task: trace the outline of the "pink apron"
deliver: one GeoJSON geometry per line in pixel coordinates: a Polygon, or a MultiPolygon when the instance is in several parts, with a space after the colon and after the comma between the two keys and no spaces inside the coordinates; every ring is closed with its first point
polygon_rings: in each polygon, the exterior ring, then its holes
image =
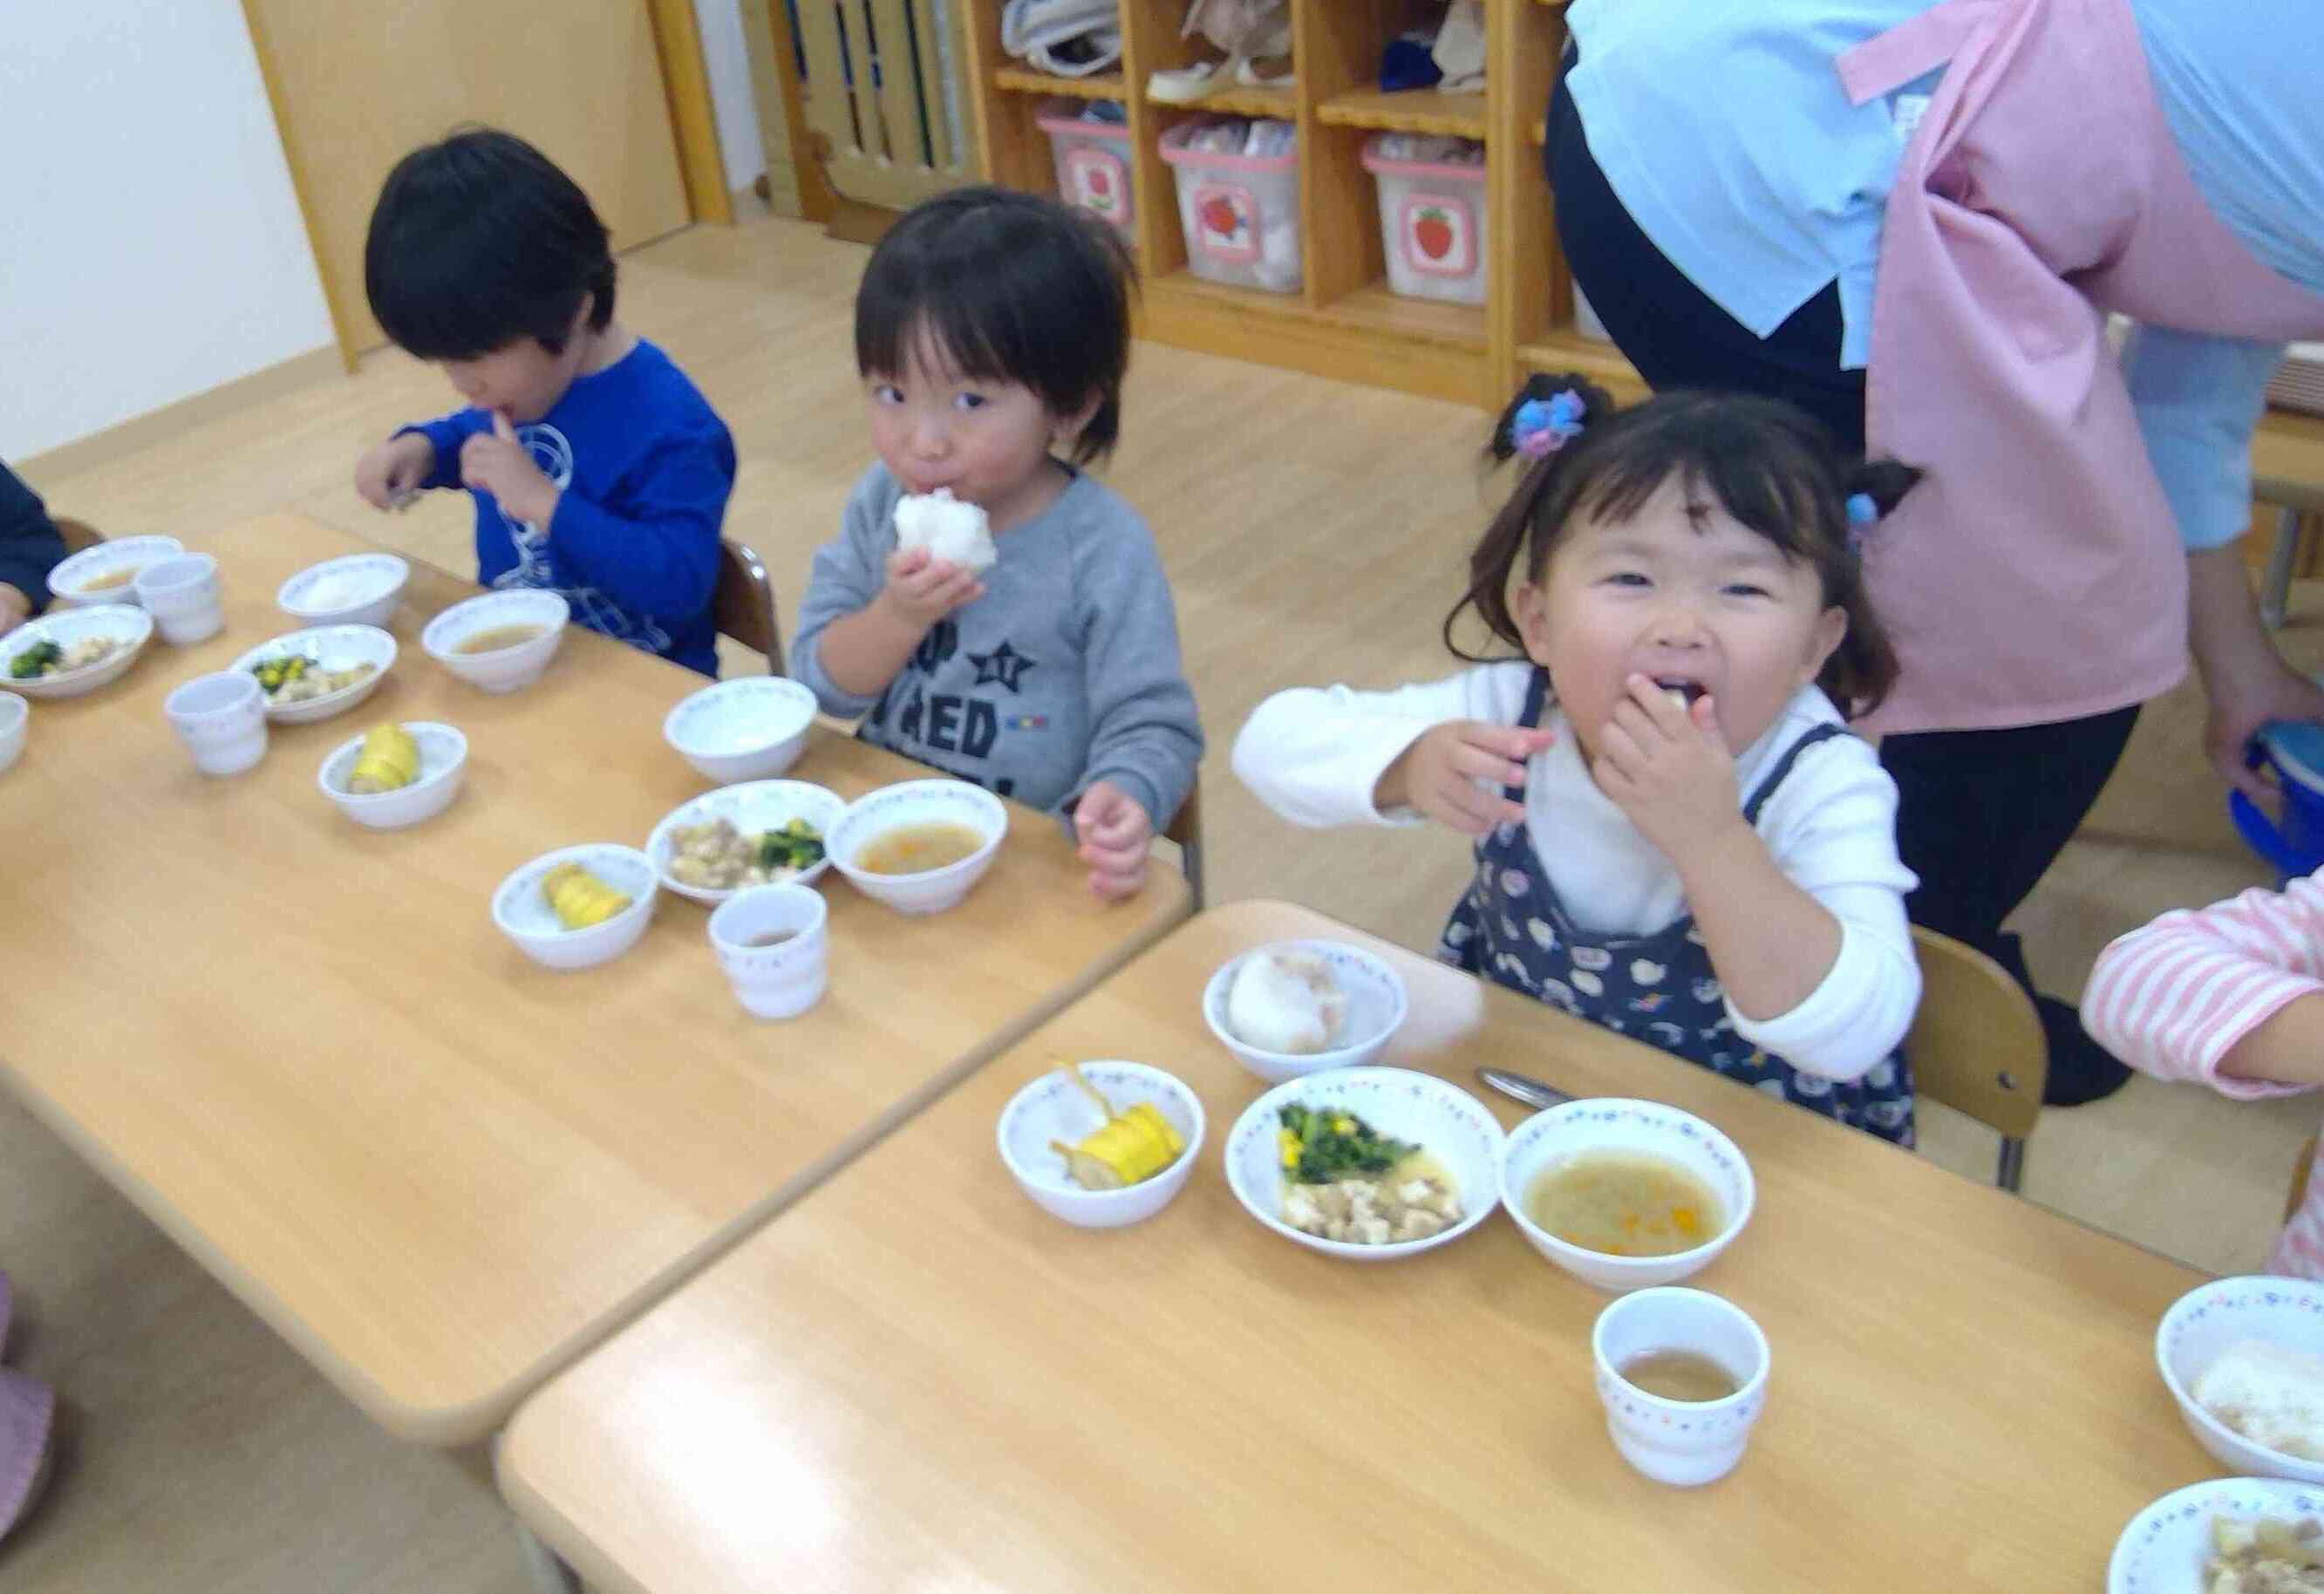
{"type": "Polygon", "coordinates": [[[2125,383],[2105,342],[2102,310],[2191,332],[2272,340],[2324,335],[2324,297],[2301,290],[2251,256],[2195,190],[2157,105],[2127,0],[1948,0],[1837,58],[1842,87],[1859,106],[1950,63],[1904,152],[1886,214],[1875,290],[1867,416],[1869,447],[1930,474],[1873,532],[1866,560],[1871,594],[1897,643],[1904,673],[1872,730],[2003,728],[2091,715],[2147,700],[2185,673],[2185,559],[2173,519],[2144,451],[2125,383]]]}

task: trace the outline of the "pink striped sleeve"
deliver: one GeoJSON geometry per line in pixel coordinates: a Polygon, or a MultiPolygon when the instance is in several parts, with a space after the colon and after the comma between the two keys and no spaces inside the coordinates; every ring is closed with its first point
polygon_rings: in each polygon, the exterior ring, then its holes
{"type": "Polygon", "coordinates": [[[2300,995],[2324,991],[2324,886],[2312,877],[2295,881],[2281,895],[2256,889],[2202,910],[2176,910],[2112,943],[2099,957],[2085,992],[2081,1011],[2091,1034],[2128,1064],[2162,1079],[2202,1082],[2241,1100],[2293,1093],[2297,1088],[2220,1077],[2218,1061],[2243,1037],[2300,995]]]}

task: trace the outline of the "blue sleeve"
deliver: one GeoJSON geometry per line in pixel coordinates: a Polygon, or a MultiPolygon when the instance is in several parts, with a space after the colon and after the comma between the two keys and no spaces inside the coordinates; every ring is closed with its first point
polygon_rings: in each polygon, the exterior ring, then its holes
{"type": "Polygon", "coordinates": [[[861,696],[848,692],[833,681],[820,661],[821,637],[832,622],[861,612],[877,597],[886,583],[887,540],[892,521],[892,493],[882,492],[880,472],[873,471],[857,484],[844,510],[840,535],[818,548],[814,557],[793,639],[789,664],[791,676],[814,692],[823,711],[838,718],[857,718],[868,713],[879,699],[879,693],[861,696]]]}
{"type": "Polygon", "coordinates": [[[689,430],[662,438],[620,481],[620,510],[593,502],[569,486],[561,494],[548,530],[550,547],[584,581],[622,607],[659,618],[681,621],[708,613],[718,573],[721,528],[734,475],[733,450],[721,431],[689,430]]]}
{"type": "Polygon", "coordinates": [[[2265,386],[2282,356],[2282,346],[2141,326],[2134,330],[2122,359],[2145,448],[2189,551],[2222,547],[2241,536],[2250,521],[2250,452],[2253,433],[2264,408],[2265,386]]]}
{"type": "Polygon", "coordinates": [[[421,484],[424,489],[457,489],[463,485],[459,463],[460,448],[469,437],[490,430],[491,419],[487,412],[472,407],[433,420],[412,424],[400,428],[394,436],[415,433],[428,438],[434,450],[435,461],[428,478],[421,484]]]}
{"type": "Polygon", "coordinates": [[[47,606],[51,596],[46,576],[65,556],[63,541],[37,493],[4,465],[0,464],[0,582],[16,587],[30,602],[32,613],[39,615],[47,606]]]}

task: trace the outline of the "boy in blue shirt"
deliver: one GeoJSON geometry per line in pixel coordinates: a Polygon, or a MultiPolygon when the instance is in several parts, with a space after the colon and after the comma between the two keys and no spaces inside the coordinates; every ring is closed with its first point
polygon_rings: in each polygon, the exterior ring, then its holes
{"type": "Polygon", "coordinates": [[[589,628],[711,676],[716,675],[712,597],[720,562],[720,530],[737,465],[731,435],[700,393],[663,352],[613,320],[615,272],[604,227],[579,187],[534,147],[503,131],[468,130],[409,154],[389,175],[371,219],[364,263],[372,311],[395,345],[442,368],[470,407],[401,430],[358,460],[355,485],[374,508],[399,508],[423,489],[465,487],[475,498],[478,581],[488,586],[555,589],[589,628]]]}

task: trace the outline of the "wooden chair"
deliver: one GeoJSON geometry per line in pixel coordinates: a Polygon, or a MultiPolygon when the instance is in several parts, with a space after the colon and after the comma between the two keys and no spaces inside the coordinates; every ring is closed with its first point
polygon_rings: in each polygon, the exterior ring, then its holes
{"type": "Polygon", "coordinates": [[[715,630],[767,658],[769,675],[780,676],[787,674],[776,595],[765,566],[752,548],[730,538],[722,539],[721,561],[713,600],[715,630]]]}
{"type": "Polygon", "coordinates": [[[2284,1219],[2288,1221],[2304,1202],[2311,1169],[2319,1147],[2319,1138],[2311,1135],[2301,1148],[2292,1178],[2284,1210],[2284,1219]]]}
{"type": "Polygon", "coordinates": [[[1206,906],[1199,776],[1162,836],[1177,845],[1181,870],[1190,888],[1193,912],[1200,914],[1206,906]]]}
{"type": "Polygon", "coordinates": [[[2255,503],[2272,506],[2276,510],[2277,524],[2270,557],[2262,582],[2262,613],[2266,625],[2279,628],[2285,621],[2291,583],[2296,565],[2303,516],[2324,515],[2324,481],[2310,481],[2287,475],[2255,474],[2251,492],[2255,503]]]}
{"type": "Polygon", "coordinates": [[[67,556],[71,556],[104,541],[103,534],[85,522],[75,520],[56,518],[53,523],[62,538],[67,556]]]}
{"type": "Polygon", "coordinates": [[[2046,1040],[2037,1009],[2021,985],[1993,959],[1949,937],[1914,926],[1913,935],[1923,982],[1923,1000],[1904,1044],[1918,1092],[1992,1128],[2002,1137],[1997,1178],[1999,1188],[2015,1193],[2020,1189],[2025,1145],[2041,1112],[2047,1067],[2046,1040]]]}

